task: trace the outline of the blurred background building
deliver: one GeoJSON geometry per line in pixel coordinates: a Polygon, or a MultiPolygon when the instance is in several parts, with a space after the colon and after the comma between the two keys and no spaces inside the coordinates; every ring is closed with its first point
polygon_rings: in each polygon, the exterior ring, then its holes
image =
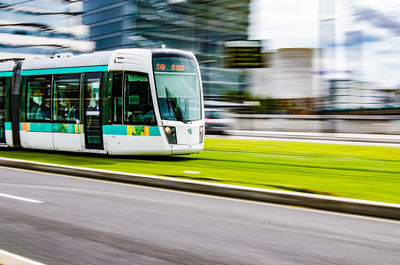
{"type": "Polygon", "coordinates": [[[400,30],[400,21],[399,16],[400,6],[392,1],[373,2],[334,0],[319,0],[319,30],[320,40],[319,44],[320,50],[319,67],[321,92],[325,99],[322,113],[330,114],[399,114],[400,102],[399,98],[400,90],[400,81],[398,77],[399,58],[400,30]]]}
{"type": "Polygon", "coordinates": [[[220,1],[198,0],[105,0],[101,1],[93,0],[84,0],[83,8],[84,12],[83,22],[90,27],[90,41],[96,42],[96,50],[106,50],[110,49],[139,47],[148,48],[160,48],[164,44],[169,48],[189,50],[195,53],[201,68],[204,90],[206,98],[218,98],[228,91],[243,89],[246,82],[240,69],[227,69],[223,67],[224,41],[235,39],[248,39],[249,11],[250,0],[228,0],[220,1]]]}
{"type": "Polygon", "coordinates": [[[41,0],[5,0],[0,2],[0,59],[11,58],[22,58],[45,55],[53,55],[57,53],[82,53],[94,51],[94,44],[88,41],[88,27],[81,24],[82,4],[80,1],[41,0]]]}
{"type": "MultiPolygon", "coordinates": [[[[251,102],[251,106],[261,105],[249,111],[265,113],[281,112],[292,113],[324,113],[368,109],[400,109],[400,84],[396,74],[398,70],[399,24],[399,5],[377,7],[356,1],[332,0],[319,0],[319,22],[316,17],[314,25],[319,25],[319,44],[313,48],[299,45],[287,48],[277,47],[270,49],[269,44],[277,40],[249,40],[249,33],[263,29],[263,19],[276,5],[268,4],[268,10],[255,9],[264,5],[263,0],[57,0],[2,0],[0,4],[0,59],[50,56],[59,53],[83,53],[121,48],[158,48],[162,46],[193,51],[198,59],[201,68],[205,99],[229,100],[240,102],[251,102]]],[[[288,17],[283,21],[274,21],[263,36],[268,39],[277,23],[283,23],[286,29],[296,18],[288,17]]],[[[286,14],[283,2],[278,13],[286,14]]],[[[295,1],[288,1],[290,6],[294,9],[295,1]]]]}
{"type": "Polygon", "coordinates": [[[275,99],[285,103],[287,108],[294,110],[311,110],[320,107],[322,96],[321,91],[318,90],[318,79],[315,74],[317,67],[315,59],[319,55],[314,49],[306,48],[285,48],[269,52],[264,56],[268,56],[268,68],[249,69],[249,91],[251,95],[261,98],[266,98],[275,99]]]}

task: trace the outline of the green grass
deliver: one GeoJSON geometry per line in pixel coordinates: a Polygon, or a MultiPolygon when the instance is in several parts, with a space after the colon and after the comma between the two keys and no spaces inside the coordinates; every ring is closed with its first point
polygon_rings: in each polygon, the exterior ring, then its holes
{"type": "Polygon", "coordinates": [[[197,155],[167,157],[103,156],[83,154],[33,151],[18,151],[8,150],[0,151],[0,156],[5,157],[85,167],[153,175],[168,176],[256,187],[288,190],[344,197],[395,203],[400,203],[400,148],[392,147],[366,146],[289,142],[277,141],[223,139],[207,138],[205,150],[197,155]],[[186,171],[196,171],[200,174],[183,173],[186,171]]]}

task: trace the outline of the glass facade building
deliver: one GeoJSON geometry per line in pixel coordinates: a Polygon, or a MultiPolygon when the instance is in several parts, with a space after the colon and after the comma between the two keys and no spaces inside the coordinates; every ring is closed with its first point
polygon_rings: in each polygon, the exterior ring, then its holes
{"type": "Polygon", "coordinates": [[[94,48],[94,44],[88,41],[88,27],[82,24],[82,2],[73,0],[68,1],[52,0],[6,0],[1,2],[0,7],[0,59],[13,58],[21,58],[36,55],[53,55],[57,53],[78,53],[91,52],[94,48]]]}
{"type": "Polygon", "coordinates": [[[201,0],[106,0],[102,1],[92,0],[83,0],[83,23],[90,26],[90,41],[96,42],[96,50],[107,50],[119,48],[160,48],[163,44],[168,48],[173,48],[187,50],[194,52],[199,62],[202,71],[203,85],[206,97],[218,97],[231,90],[241,89],[243,84],[241,70],[223,68],[224,42],[228,40],[248,38],[249,10],[250,0],[221,0],[217,1],[201,0]]]}

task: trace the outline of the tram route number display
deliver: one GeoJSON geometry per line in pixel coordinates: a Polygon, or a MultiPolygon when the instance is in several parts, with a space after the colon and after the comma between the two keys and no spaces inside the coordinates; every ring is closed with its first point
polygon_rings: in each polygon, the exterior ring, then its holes
{"type": "Polygon", "coordinates": [[[167,67],[167,65],[163,63],[157,63],[156,66],[156,71],[185,71],[184,65],[180,65],[172,64],[167,67]]]}

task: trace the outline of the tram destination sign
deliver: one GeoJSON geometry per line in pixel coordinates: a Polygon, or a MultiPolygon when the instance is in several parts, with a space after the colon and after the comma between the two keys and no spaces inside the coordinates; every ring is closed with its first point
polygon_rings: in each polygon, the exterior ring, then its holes
{"type": "Polygon", "coordinates": [[[160,58],[155,58],[153,59],[154,71],[159,73],[162,72],[177,72],[194,73],[196,72],[196,68],[193,60],[185,58],[179,57],[158,57],[160,58]]]}

